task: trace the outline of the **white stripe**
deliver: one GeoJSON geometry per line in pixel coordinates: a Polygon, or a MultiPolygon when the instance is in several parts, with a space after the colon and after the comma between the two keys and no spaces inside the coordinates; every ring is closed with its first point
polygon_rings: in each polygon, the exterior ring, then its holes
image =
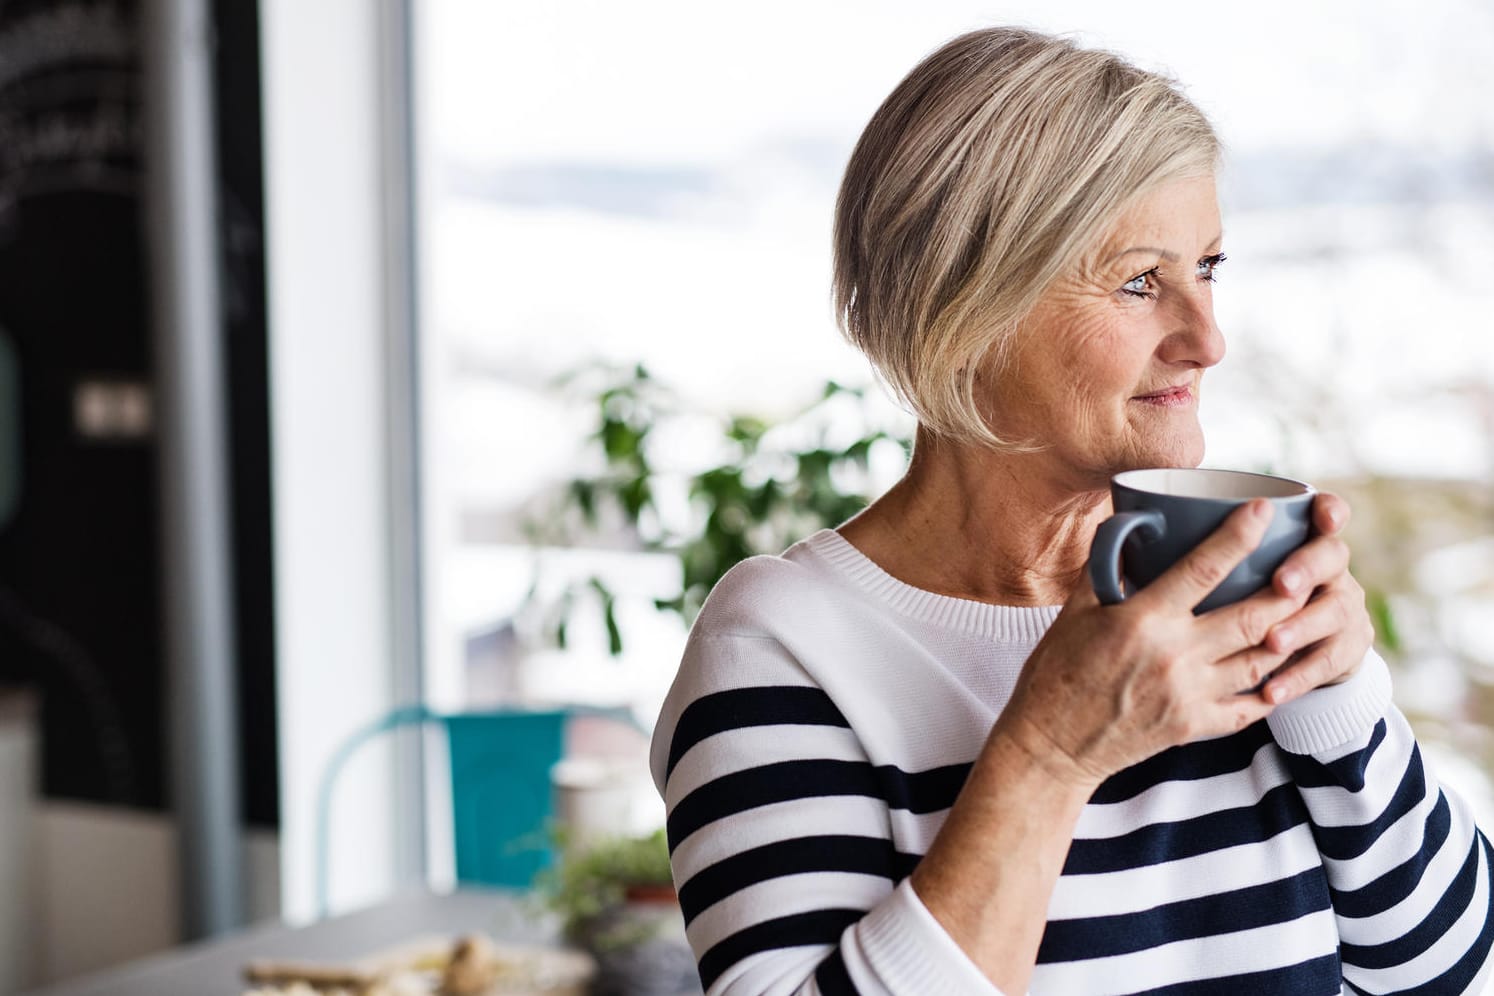
{"type": "Polygon", "coordinates": [[[808,991],[805,980],[811,979],[815,969],[831,950],[831,945],[802,945],[758,953],[741,960],[724,971],[708,991],[708,996],[787,996],[808,991]]]}
{"type": "Polygon", "coordinates": [[[1081,839],[1100,839],[1121,836],[1142,826],[1184,820],[1221,811],[1255,805],[1268,792],[1291,779],[1274,744],[1261,745],[1247,770],[1194,780],[1161,782],[1122,802],[1086,805],[1076,826],[1075,837],[1081,839]]]}
{"type": "Polygon", "coordinates": [[[1365,852],[1355,858],[1339,859],[1323,856],[1323,863],[1333,887],[1341,891],[1352,891],[1363,887],[1418,853],[1424,837],[1426,821],[1438,802],[1436,792],[1423,797],[1415,807],[1388,827],[1365,852]]]}
{"type": "Polygon", "coordinates": [[[946,808],[927,813],[917,814],[907,810],[887,810],[894,838],[900,850],[911,853],[921,854],[926,853],[947,819],[950,810],[946,808]]]}
{"type": "Polygon", "coordinates": [[[1095,874],[1061,876],[1055,887],[1048,913],[1049,920],[1071,919],[1133,913],[1155,908],[1158,904],[1198,898],[1276,881],[1320,866],[1320,859],[1309,827],[1304,824],[1288,829],[1265,842],[1240,845],[1166,863],[1095,874]]]}
{"type": "Polygon", "coordinates": [[[1292,921],[1228,934],[1174,942],[1138,952],[1071,962],[1037,965],[1029,991],[1036,996],[1062,996],[1130,993],[1172,984],[1269,970],[1298,964],[1335,950],[1337,939],[1332,910],[1322,910],[1292,921]]]}
{"type": "MultiPolygon", "coordinates": [[[[1450,831],[1442,846],[1422,871],[1421,878],[1413,892],[1398,904],[1376,915],[1362,918],[1341,917],[1340,930],[1344,941],[1354,944],[1367,945],[1383,944],[1405,934],[1408,925],[1422,922],[1431,912],[1458,874],[1467,858],[1474,839],[1474,830],[1471,814],[1459,814],[1455,809],[1450,831]]],[[[1417,834],[1413,854],[1420,851],[1422,834],[1417,834]]],[[[1390,868],[1396,865],[1376,866],[1390,868]]]]}
{"type": "Polygon", "coordinates": [[[1359,826],[1370,823],[1385,811],[1409,774],[1412,757],[1411,743],[1398,737],[1396,728],[1391,727],[1385,739],[1371,758],[1364,775],[1364,787],[1356,793],[1340,786],[1304,787],[1301,792],[1316,824],[1321,827],[1359,826]]]}
{"type": "Polygon", "coordinates": [[[692,920],[686,931],[693,949],[702,952],[740,930],[765,921],[812,911],[838,908],[868,910],[891,893],[895,883],[883,877],[843,872],[815,872],[772,878],[741,889],[709,907],[692,920]]]}
{"type": "Polygon", "coordinates": [[[675,684],[670,693],[671,700],[689,702],[714,692],[766,686],[820,687],[804,671],[777,639],[765,635],[721,633],[712,635],[693,634],[687,644],[675,684]]]}
{"type": "Polygon", "coordinates": [[[709,781],[736,772],[779,762],[813,760],[867,761],[859,740],[849,728],[796,724],[785,724],[728,730],[703,739],[681,756],[668,780],[664,797],[666,806],[671,809],[689,793],[709,781]]]}
{"type": "Polygon", "coordinates": [[[1398,991],[1411,988],[1431,981],[1453,966],[1472,946],[1484,926],[1489,904],[1489,871],[1481,845],[1478,850],[1478,879],[1471,903],[1462,913],[1452,927],[1447,930],[1422,954],[1400,965],[1378,970],[1345,967],[1345,979],[1370,992],[1398,991]]]}
{"type": "Polygon", "coordinates": [[[796,800],[755,808],[715,821],[681,841],[673,852],[672,861],[677,883],[682,884],[694,873],[725,858],[756,847],[798,837],[853,834],[884,839],[888,837],[887,808],[881,801],[865,797],[845,796],[796,800]]]}

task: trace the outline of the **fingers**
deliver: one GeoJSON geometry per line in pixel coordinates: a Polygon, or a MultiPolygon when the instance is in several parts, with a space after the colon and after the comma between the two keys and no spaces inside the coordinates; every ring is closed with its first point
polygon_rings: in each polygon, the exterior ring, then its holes
{"type": "Polygon", "coordinates": [[[1267,649],[1293,655],[1288,662],[1270,681],[1264,691],[1269,701],[1279,704],[1318,687],[1343,681],[1356,670],[1373,643],[1374,629],[1364,605],[1363,589],[1346,571],[1333,585],[1323,591],[1298,613],[1273,628],[1266,641],[1267,649]]]}
{"type": "Polygon", "coordinates": [[[1265,644],[1275,629],[1297,615],[1307,601],[1307,595],[1283,596],[1268,587],[1239,602],[1212,610],[1199,617],[1194,639],[1201,653],[1214,660],[1223,660],[1248,649],[1262,647],[1275,655],[1278,665],[1286,655],[1265,644]]]}
{"type": "Polygon", "coordinates": [[[1292,596],[1303,595],[1340,577],[1348,568],[1350,557],[1348,546],[1335,536],[1325,535],[1309,541],[1292,553],[1275,572],[1272,583],[1275,590],[1283,595],[1292,596]]]}
{"type": "Polygon", "coordinates": [[[1297,653],[1270,677],[1261,691],[1262,697],[1273,706],[1289,701],[1317,688],[1342,682],[1354,674],[1362,662],[1369,647],[1369,643],[1349,636],[1342,636],[1322,641],[1297,653]]]}
{"type": "Polygon", "coordinates": [[[1313,525],[1318,534],[1332,536],[1340,532],[1349,522],[1351,510],[1347,501],[1335,494],[1324,492],[1317,495],[1313,500],[1312,513],[1313,525]]]}
{"type": "Polygon", "coordinates": [[[1346,591],[1334,590],[1312,599],[1295,614],[1271,626],[1263,641],[1268,648],[1283,655],[1289,654],[1349,629],[1354,623],[1352,596],[1346,591]]]}
{"type": "Polygon", "coordinates": [[[1200,602],[1222,582],[1234,568],[1258,546],[1272,517],[1272,508],[1268,501],[1257,499],[1246,503],[1232,512],[1212,534],[1132,599],[1167,603],[1190,610],[1200,602]]]}
{"type": "Polygon", "coordinates": [[[1268,682],[1286,661],[1286,656],[1262,647],[1252,647],[1225,658],[1214,667],[1211,684],[1211,690],[1216,700],[1226,702],[1236,696],[1251,695],[1259,699],[1268,682]]]}

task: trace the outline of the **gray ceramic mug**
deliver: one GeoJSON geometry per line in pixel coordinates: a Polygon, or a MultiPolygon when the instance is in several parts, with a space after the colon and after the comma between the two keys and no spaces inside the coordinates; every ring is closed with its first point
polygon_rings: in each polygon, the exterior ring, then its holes
{"type": "Polygon", "coordinates": [[[1199,614],[1243,599],[1266,585],[1286,557],[1308,539],[1315,488],[1302,482],[1269,475],[1227,470],[1171,468],[1127,471],[1113,477],[1110,485],[1115,513],[1098,528],[1091,550],[1088,573],[1101,603],[1112,604],[1124,600],[1123,580],[1136,589],[1152,582],[1214,531],[1235,508],[1254,498],[1268,498],[1275,514],[1258,548],[1245,559],[1193,611],[1199,614]]]}

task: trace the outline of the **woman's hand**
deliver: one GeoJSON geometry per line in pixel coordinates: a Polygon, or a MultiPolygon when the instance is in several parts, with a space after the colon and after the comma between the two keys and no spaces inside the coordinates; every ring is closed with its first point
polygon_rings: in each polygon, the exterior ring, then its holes
{"type": "MultiPolygon", "coordinates": [[[[1213,534],[1155,581],[1117,605],[1101,605],[1089,585],[1080,584],[1026,664],[992,737],[1012,740],[1029,756],[1069,784],[1093,788],[1107,777],[1166,748],[1206,736],[1234,732],[1267,715],[1276,704],[1255,690],[1307,639],[1324,640],[1337,599],[1320,610],[1307,605],[1314,588],[1343,573],[1336,539],[1321,537],[1283,569],[1298,571],[1307,582],[1287,592],[1270,587],[1240,602],[1195,617],[1192,609],[1259,545],[1271,515],[1270,504],[1260,499],[1238,508],[1213,534]],[[1289,635],[1301,634],[1291,649],[1265,641],[1290,619],[1289,635]]],[[[1301,680],[1295,667],[1279,677],[1288,683],[1301,680]]],[[[1303,659],[1308,677],[1323,673],[1317,665],[1303,659]]]]}
{"type": "Polygon", "coordinates": [[[1348,571],[1349,551],[1338,535],[1349,521],[1349,504],[1335,494],[1319,494],[1313,502],[1314,538],[1291,555],[1273,576],[1273,589],[1285,598],[1310,593],[1305,608],[1271,628],[1266,640],[1267,648],[1289,656],[1286,664],[1273,675],[1262,690],[1267,701],[1277,705],[1319,687],[1344,681],[1355,672],[1373,643],[1374,629],[1365,605],[1364,591],[1348,571]]]}

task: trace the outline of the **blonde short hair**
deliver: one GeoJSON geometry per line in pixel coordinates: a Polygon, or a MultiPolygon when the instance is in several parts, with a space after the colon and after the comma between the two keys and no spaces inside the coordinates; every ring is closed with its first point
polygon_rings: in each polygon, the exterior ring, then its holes
{"type": "Polygon", "coordinates": [[[960,35],[927,57],[896,87],[871,118],[850,158],[835,206],[833,301],[840,327],[925,427],[936,434],[997,449],[1020,444],[998,438],[980,411],[976,395],[976,372],[991,360],[1000,363],[1017,327],[1052,281],[1079,260],[1134,197],[1170,179],[1213,174],[1220,152],[1219,140],[1203,113],[1163,76],[1136,68],[1112,53],[1080,48],[1068,40],[1020,29],[993,28],[960,35]]]}

